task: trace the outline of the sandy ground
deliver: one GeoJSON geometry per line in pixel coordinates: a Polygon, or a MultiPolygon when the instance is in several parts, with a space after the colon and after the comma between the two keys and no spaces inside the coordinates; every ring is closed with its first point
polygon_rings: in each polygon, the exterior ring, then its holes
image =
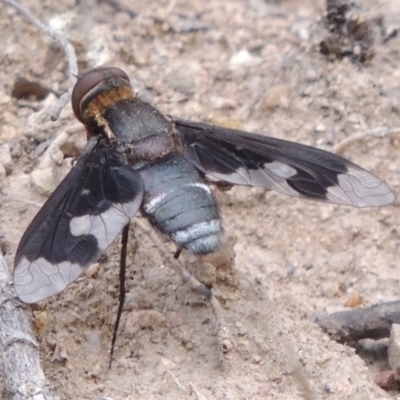
{"type": "MultiPolygon", "coordinates": [[[[162,258],[150,239],[137,228],[130,244],[126,301],[112,369],[108,369],[109,348],[118,301],[118,261],[120,245],[116,242],[90,276],[83,276],[60,295],[27,309],[32,315],[46,375],[61,399],[390,399],[399,394],[384,392],[373,383],[374,374],[388,365],[375,353],[365,361],[358,357],[353,348],[332,342],[309,318],[312,313],[344,310],[349,296],[360,295],[365,306],[398,299],[400,279],[398,260],[398,203],[378,209],[359,209],[309,202],[255,189],[235,188],[219,196],[228,243],[234,242],[235,261],[207,271],[199,267],[190,269],[200,279],[211,279],[231,337],[222,352],[218,345],[216,323],[211,307],[185,284],[162,258]]],[[[218,0],[207,2],[128,1],[124,2],[139,14],[135,19],[104,4],[30,0],[24,2],[35,14],[67,37],[77,49],[81,71],[100,65],[119,66],[127,72],[141,95],[164,111],[179,117],[231,126],[329,149],[353,133],[400,127],[400,37],[388,38],[392,29],[400,26],[400,3],[396,0],[357,1],[353,10],[363,21],[381,19],[382,23],[371,23],[374,56],[366,65],[349,58],[332,62],[319,52],[319,42],[328,34],[322,22],[325,4],[321,1],[302,1],[218,0]]],[[[2,169],[0,230],[10,267],[21,235],[45,199],[30,183],[30,173],[38,168],[49,141],[75,121],[69,105],[57,122],[51,122],[46,112],[56,99],[52,94],[46,100],[18,99],[11,96],[14,83],[20,77],[35,81],[61,95],[68,87],[65,58],[59,48],[11,8],[0,5],[0,145],[8,143],[13,160],[2,169]]],[[[385,179],[399,196],[400,171],[398,163],[399,136],[361,140],[346,150],[345,156],[385,179]]],[[[173,247],[166,242],[166,248],[173,253],[173,247]]]]}

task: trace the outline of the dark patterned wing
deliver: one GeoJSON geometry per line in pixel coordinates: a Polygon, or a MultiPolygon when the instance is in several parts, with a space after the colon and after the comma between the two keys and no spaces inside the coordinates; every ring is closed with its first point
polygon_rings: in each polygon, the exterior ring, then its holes
{"type": "Polygon", "coordinates": [[[138,173],[125,164],[121,154],[102,143],[94,136],[88,143],[82,156],[47,201],[26,230],[18,247],[15,260],[14,279],[14,287],[20,299],[27,303],[33,303],[51,296],[61,291],[72,282],[106,250],[140,207],[143,193],[143,183],[138,173]]]}
{"type": "Polygon", "coordinates": [[[369,172],[349,161],[331,153],[312,147],[288,141],[226,128],[172,118],[184,147],[185,157],[211,180],[222,181],[234,184],[268,188],[287,195],[359,207],[378,206],[388,204],[394,201],[394,195],[389,187],[381,180],[369,172]]]}

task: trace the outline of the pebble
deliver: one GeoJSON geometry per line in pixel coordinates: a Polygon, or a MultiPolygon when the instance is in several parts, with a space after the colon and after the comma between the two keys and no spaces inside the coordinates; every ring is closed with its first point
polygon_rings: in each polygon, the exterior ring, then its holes
{"type": "Polygon", "coordinates": [[[294,33],[298,36],[299,39],[306,42],[309,41],[310,37],[310,33],[309,24],[295,24],[293,28],[294,33]]]}
{"type": "Polygon", "coordinates": [[[228,339],[223,339],[220,344],[220,348],[222,352],[223,353],[227,353],[232,350],[233,346],[232,342],[228,339]]]}
{"type": "Polygon", "coordinates": [[[233,55],[230,60],[230,65],[233,67],[250,67],[258,65],[261,62],[260,58],[253,55],[247,50],[243,49],[233,55]]]}
{"type": "Polygon", "coordinates": [[[42,169],[33,171],[30,175],[30,180],[31,184],[40,194],[48,196],[53,192],[57,185],[54,179],[53,170],[52,168],[42,169]]]}
{"type": "Polygon", "coordinates": [[[34,313],[34,322],[36,327],[41,334],[42,334],[46,333],[49,328],[50,321],[50,317],[46,311],[37,311],[35,312],[34,313]]]}
{"type": "Polygon", "coordinates": [[[326,126],[324,124],[320,123],[321,124],[317,124],[314,128],[314,131],[317,132],[325,132],[326,130],[326,126]]]}
{"type": "Polygon", "coordinates": [[[210,104],[212,109],[220,109],[225,110],[230,109],[234,109],[238,107],[238,104],[234,100],[223,97],[217,96],[210,96],[210,100],[209,98],[210,104]]]}
{"type": "Polygon", "coordinates": [[[359,307],[365,303],[364,299],[358,292],[354,291],[350,293],[349,294],[346,299],[345,304],[346,307],[353,308],[359,307]]]}
{"type": "Polygon", "coordinates": [[[18,138],[15,137],[11,139],[10,140],[8,143],[11,155],[14,158],[18,158],[22,156],[23,152],[23,148],[21,142],[22,141],[18,138]]]}
{"type": "Polygon", "coordinates": [[[98,262],[90,265],[85,271],[85,275],[89,278],[94,277],[98,272],[100,268],[100,264],[98,262]]]}
{"type": "Polygon", "coordinates": [[[11,154],[9,145],[7,144],[2,144],[4,145],[0,145],[0,161],[5,170],[6,174],[6,175],[10,175],[13,171],[14,165],[11,154]]]}
{"type": "Polygon", "coordinates": [[[289,107],[290,98],[291,94],[291,89],[290,85],[275,85],[266,90],[261,102],[263,108],[267,110],[271,111],[278,107],[286,109],[289,107]]]}

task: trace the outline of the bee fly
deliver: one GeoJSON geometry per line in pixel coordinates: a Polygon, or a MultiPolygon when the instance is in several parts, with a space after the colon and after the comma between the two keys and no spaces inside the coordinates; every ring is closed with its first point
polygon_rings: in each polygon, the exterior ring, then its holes
{"type": "Polygon", "coordinates": [[[268,188],[287,195],[357,207],[380,206],[393,202],[395,196],[385,183],[367,171],[349,161],[323,150],[292,142],[236,130],[188,121],[165,115],[150,104],[138,98],[130,84],[127,74],[117,68],[100,68],[88,72],[78,80],[72,94],[72,106],[75,116],[87,129],[88,142],[82,156],[47,201],[26,230],[17,249],[14,274],[14,287],[19,298],[26,303],[34,303],[60,292],[101,256],[138,211],[160,232],[168,237],[181,249],[185,249],[194,254],[203,255],[214,252],[218,248],[222,229],[218,204],[209,186],[209,182],[217,182],[268,188]]]}

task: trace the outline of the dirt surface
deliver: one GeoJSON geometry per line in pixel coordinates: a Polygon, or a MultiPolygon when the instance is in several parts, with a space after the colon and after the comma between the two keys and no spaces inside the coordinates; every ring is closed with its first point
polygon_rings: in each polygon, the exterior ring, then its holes
{"type": "MultiPolygon", "coordinates": [[[[388,367],[375,353],[365,362],[355,354],[355,349],[332,342],[308,317],[315,312],[344,310],[351,296],[361,296],[365,306],[398,299],[400,280],[397,250],[400,244],[398,203],[378,209],[357,209],[304,201],[254,189],[236,188],[219,196],[228,243],[235,241],[235,262],[208,268],[190,268],[199,279],[212,281],[231,339],[226,339],[222,350],[218,343],[215,317],[208,303],[189,288],[163,259],[150,239],[137,228],[130,243],[127,284],[128,293],[112,369],[108,369],[110,343],[118,302],[118,261],[120,245],[115,242],[104,260],[60,295],[28,308],[35,326],[46,375],[61,399],[388,399],[399,395],[382,391],[373,382],[374,373],[388,367]]],[[[353,11],[363,21],[371,21],[373,56],[366,64],[348,56],[332,62],[319,51],[319,44],[328,33],[323,24],[325,2],[317,1],[215,0],[211,2],[171,1],[124,1],[139,16],[135,18],[104,3],[64,1],[32,0],[23,2],[44,21],[64,35],[76,46],[81,72],[100,65],[118,66],[127,72],[140,94],[164,111],[179,117],[240,128],[329,149],[353,133],[400,127],[400,38],[390,33],[400,26],[400,1],[357,1],[353,11]]],[[[43,100],[17,99],[11,95],[15,81],[22,77],[61,94],[68,88],[65,58],[61,50],[15,11],[2,3],[0,7],[0,144],[3,151],[11,150],[11,160],[0,159],[1,193],[0,233],[10,268],[20,236],[46,198],[31,184],[32,172],[42,168],[43,152],[53,138],[75,122],[70,106],[66,107],[57,122],[51,122],[47,112],[56,100],[53,93],[43,100]]],[[[364,139],[349,147],[343,155],[387,180],[399,198],[400,169],[398,165],[399,136],[364,139]]],[[[54,186],[57,172],[44,179],[54,186]]],[[[166,248],[173,253],[173,247],[166,242],[166,248]]]]}

